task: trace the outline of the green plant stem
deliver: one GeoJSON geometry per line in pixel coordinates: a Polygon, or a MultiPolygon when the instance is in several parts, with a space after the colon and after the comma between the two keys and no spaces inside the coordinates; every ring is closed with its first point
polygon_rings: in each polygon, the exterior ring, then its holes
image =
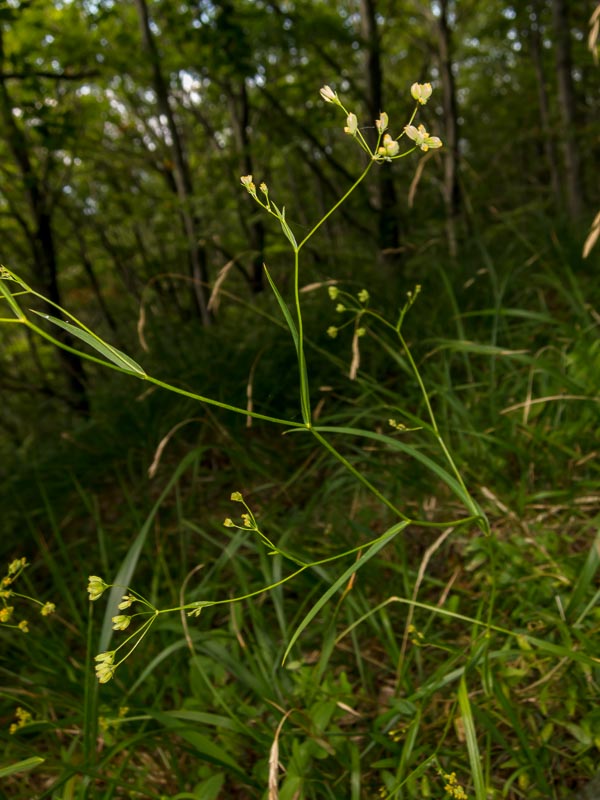
{"type": "Polygon", "coordinates": [[[365,178],[375,162],[374,159],[371,159],[364,170],[359,177],[346,192],[331,208],[315,225],[297,246],[298,253],[301,249],[316,232],[327,220],[345,201],[355,190],[365,178]]]}
{"type": "Polygon", "coordinates": [[[397,516],[407,522],[414,522],[411,518],[406,515],[399,509],[374,486],[332,445],[322,435],[319,431],[312,428],[311,433],[317,440],[324,447],[358,480],[373,494],[397,516]]]}

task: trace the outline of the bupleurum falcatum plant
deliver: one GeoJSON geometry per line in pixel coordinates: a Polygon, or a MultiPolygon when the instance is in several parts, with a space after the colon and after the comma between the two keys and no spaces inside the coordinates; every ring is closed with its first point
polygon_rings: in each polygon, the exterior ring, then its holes
{"type": "Polygon", "coordinates": [[[14,559],[9,563],[4,576],[0,581],[0,624],[3,629],[14,629],[29,634],[32,623],[30,613],[22,609],[27,607],[32,608],[38,614],[44,617],[52,615],[56,609],[55,604],[49,601],[43,602],[27,594],[17,590],[15,586],[25,570],[29,565],[25,557],[14,559]]]}
{"type": "Polygon", "coordinates": [[[87,589],[90,600],[96,601],[110,588],[115,596],[121,596],[111,627],[125,637],[117,647],[100,653],[95,657],[96,676],[101,684],[110,681],[118,668],[137,648],[160,615],[184,611],[197,618],[204,607],[238,602],[263,593],[290,581],[306,570],[351,556],[356,557],[299,623],[287,646],[284,660],[302,632],[333,595],[368,561],[410,525],[417,523],[422,527],[455,528],[475,523],[486,533],[489,526],[484,514],[470,495],[439,430],[425,386],[402,331],[405,316],[417,299],[420,287],[408,293],[395,321],[391,323],[371,307],[367,288],[352,296],[335,285],[328,286],[329,297],[336,302],[336,311],[346,321],[329,327],[327,333],[334,338],[347,326],[353,329],[351,378],[356,377],[360,361],[358,341],[367,331],[367,322],[381,326],[396,337],[419,387],[427,410],[428,421],[411,428],[391,417],[387,420],[394,436],[364,429],[326,427],[315,424],[310,395],[300,288],[300,264],[302,251],[332,214],[348,199],[376,165],[404,158],[416,150],[426,151],[443,147],[440,138],[431,135],[422,124],[413,124],[419,109],[432,95],[431,83],[414,83],[410,91],[415,104],[410,120],[397,132],[391,127],[387,112],[381,112],[374,124],[377,136],[373,148],[368,144],[356,113],[347,109],[337,93],[327,85],[320,89],[321,98],[341,111],[345,118],[344,133],[363,151],[366,163],[360,176],[299,242],[286,216],[285,206],[276,203],[264,181],[256,185],[253,175],[241,176],[241,184],[265,212],[277,219],[293,253],[293,301],[288,306],[265,265],[265,272],[291,336],[296,353],[299,375],[299,400],[302,422],[274,417],[197,394],[166,383],[150,375],[135,361],[99,337],[73,315],[40,295],[7,268],[0,267],[0,293],[13,315],[0,321],[20,324],[63,349],[69,349],[33,321],[20,306],[19,298],[25,295],[33,295],[55,307],[69,321],[34,311],[37,316],[60,327],[93,348],[101,358],[77,351],[80,356],[198,401],[285,427],[287,433],[308,433],[336,459],[381,503],[394,515],[396,521],[382,535],[320,561],[306,563],[281,548],[264,533],[240,492],[232,492],[231,500],[243,504],[244,510],[238,520],[227,516],[223,525],[253,532],[270,555],[279,555],[291,566],[290,572],[278,581],[250,594],[191,603],[161,610],[128,585],[111,583],[96,575],[90,576],[87,589]],[[349,460],[330,440],[329,434],[341,434],[349,437],[367,437],[395,451],[415,457],[453,490],[468,512],[461,518],[434,522],[409,516],[349,460]],[[424,426],[437,442],[446,464],[442,466],[409,444],[400,443],[397,435],[424,426]],[[11,284],[17,284],[17,291],[11,290],[11,284]]]}
{"type": "MultiPolygon", "coordinates": [[[[329,433],[366,436],[393,448],[398,448],[398,439],[373,431],[330,428],[314,425],[311,405],[300,290],[300,258],[303,248],[325,222],[357,188],[375,165],[403,158],[417,149],[425,151],[442,147],[441,140],[427,131],[423,125],[412,125],[419,108],[427,102],[432,92],[431,84],[414,83],[410,91],[416,104],[408,123],[396,137],[391,133],[388,115],[384,112],[374,121],[377,134],[375,146],[371,149],[359,125],[357,116],[346,108],[336,93],[327,85],[320,92],[322,100],[339,108],[345,116],[344,133],[352,138],[366,155],[367,162],[360,176],[348,190],[299,242],[286,217],[285,207],[276,203],[265,183],[256,184],[252,175],[242,175],[241,184],[264,211],[277,219],[292,249],[294,260],[294,285],[293,312],[284,299],[265,265],[265,272],[291,334],[295,348],[300,378],[299,395],[302,423],[253,415],[288,427],[291,433],[308,432],[389,509],[393,511],[397,520],[383,535],[345,551],[315,562],[304,562],[272,541],[262,530],[254,514],[240,492],[232,492],[231,499],[245,508],[238,518],[226,517],[223,526],[253,533],[271,556],[280,555],[290,566],[290,572],[278,581],[250,594],[191,603],[173,608],[159,609],[130,587],[107,583],[100,576],[90,575],[88,589],[90,600],[98,600],[108,588],[122,593],[116,614],[112,618],[112,629],[125,635],[119,646],[95,656],[96,675],[101,684],[112,680],[117,669],[135,650],[161,614],[186,611],[190,616],[199,616],[204,607],[238,602],[264,593],[292,580],[304,571],[353,555],[358,558],[319,599],[300,623],[287,646],[285,658],[300,634],[327,601],[364,564],[396,536],[414,522],[431,527],[459,526],[476,523],[487,532],[486,519],[471,497],[441,435],[421,376],[401,331],[405,316],[419,296],[420,287],[409,291],[395,321],[391,323],[369,306],[370,296],[366,288],[353,295],[332,284],[328,288],[329,296],[336,304],[335,311],[346,320],[328,328],[328,334],[334,338],[348,325],[353,331],[350,377],[355,378],[359,367],[358,339],[365,334],[367,324],[380,325],[398,339],[422,393],[428,415],[427,428],[436,440],[446,461],[448,472],[408,445],[402,444],[401,450],[417,457],[438,476],[442,476],[462,501],[468,512],[463,518],[438,522],[412,519],[401,510],[341,453],[328,439],[329,433]],[[408,146],[401,150],[403,140],[408,146]]],[[[396,434],[417,430],[393,418],[387,422],[396,434]]],[[[144,373],[144,379],[162,384],[144,373]]],[[[237,407],[224,406],[235,412],[242,413],[237,407]]],[[[196,397],[204,402],[215,403],[208,398],[196,397]]]]}

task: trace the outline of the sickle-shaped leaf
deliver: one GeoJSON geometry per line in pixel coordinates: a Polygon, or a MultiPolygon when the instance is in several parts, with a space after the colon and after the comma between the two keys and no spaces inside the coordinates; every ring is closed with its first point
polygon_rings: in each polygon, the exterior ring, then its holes
{"type": "Polygon", "coordinates": [[[116,348],[108,344],[98,337],[74,325],[47,314],[31,310],[37,315],[49,321],[68,332],[74,337],[84,342],[101,354],[111,362],[126,371],[141,377],[146,377],[146,373],[141,366],[128,356],[116,348]]]}

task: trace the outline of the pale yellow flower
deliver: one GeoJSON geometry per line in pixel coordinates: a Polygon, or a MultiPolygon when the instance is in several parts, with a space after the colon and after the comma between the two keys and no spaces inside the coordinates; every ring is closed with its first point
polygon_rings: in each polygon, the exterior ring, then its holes
{"type": "Polygon", "coordinates": [[[388,134],[384,134],[382,146],[380,146],[378,150],[378,154],[386,158],[390,158],[397,155],[399,151],[399,143],[395,140],[388,134]]]}
{"type": "Polygon", "coordinates": [[[358,128],[358,123],[357,116],[353,113],[349,113],[347,117],[347,124],[344,128],[344,133],[354,136],[356,135],[358,128]]]}
{"type": "Polygon", "coordinates": [[[387,128],[389,120],[387,113],[381,112],[379,118],[375,122],[376,127],[379,133],[379,134],[383,134],[387,128]]]}
{"type": "Polygon", "coordinates": [[[132,618],[126,615],[117,615],[112,618],[113,626],[113,630],[124,630],[128,627],[130,623],[132,618]]]}
{"type": "Polygon", "coordinates": [[[433,149],[442,147],[442,141],[437,137],[431,136],[422,124],[417,127],[411,125],[405,126],[404,130],[407,136],[414,141],[421,150],[426,151],[433,149]]]}
{"type": "Polygon", "coordinates": [[[108,587],[101,577],[91,575],[93,576],[89,576],[87,590],[89,594],[89,599],[92,601],[99,599],[108,587]]]}
{"type": "Polygon", "coordinates": [[[432,87],[430,83],[421,84],[417,83],[413,83],[411,87],[411,94],[414,99],[422,105],[425,105],[432,94],[432,87]]]}
{"type": "Polygon", "coordinates": [[[334,103],[338,100],[337,94],[328,85],[324,85],[320,90],[321,97],[325,102],[334,103]]]}

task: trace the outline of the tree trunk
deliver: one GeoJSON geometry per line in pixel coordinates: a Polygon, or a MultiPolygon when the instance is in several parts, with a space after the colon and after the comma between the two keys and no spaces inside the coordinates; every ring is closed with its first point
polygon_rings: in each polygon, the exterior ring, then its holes
{"type": "MultiPolygon", "coordinates": [[[[230,104],[230,114],[239,154],[240,171],[242,175],[253,174],[253,163],[250,140],[248,135],[250,107],[245,77],[241,78],[238,91],[229,90],[230,104]]],[[[253,254],[250,278],[250,285],[253,293],[259,293],[264,289],[263,274],[265,235],[265,227],[260,218],[255,217],[249,228],[250,242],[253,254]]]]}
{"type": "Polygon", "coordinates": [[[461,212],[462,200],[458,177],[460,160],[457,101],[455,80],[452,68],[452,35],[448,20],[448,0],[442,0],[439,4],[440,13],[436,20],[439,65],[442,88],[442,98],[444,122],[444,203],[445,201],[448,244],[451,257],[455,258],[457,254],[457,243],[456,226],[461,212]]]}
{"type": "Polygon", "coordinates": [[[179,199],[182,222],[187,242],[191,271],[194,282],[195,297],[201,319],[204,325],[210,325],[211,317],[207,307],[206,288],[208,281],[208,273],[205,248],[199,241],[197,221],[191,207],[193,196],[193,184],[181,137],[170,102],[169,90],[162,73],[159,53],[151,29],[146,0],[135,0],[139,16],[143,46],[150,61],[154,88],[160,113],[166,118],[170,137],[177,195],[179,199]]]}
{"type": "MultiPolygon", "coordinates": [[[[53,235],[50,199],[33,167],[29,155],[25,134],[19,129],[12,112],[14,105],[1,70],[4,57],[2,31],[0,27],[0,115],[3,121],[7,143],[20,172],[30,209],[32,225],[27,225],[27,234],[34,264],[40,278],[42,291],[51,301],[59,306],[63,306],[58,282],[56,250],[53,235]]],[[[73,398],[72,404],[79,411],[85,413],[90,410],[86,386],[86,377],[81,358],[73,353],[59,348],[58,355],[73,398]]],[[[59,329],[53,333],[65,346],[74,347],[73,339],[66,331],[59,329]]]]}
{"type": "Polygon", "coordinates": [[[528,33],[531,55],[537,82],[539,111],[544,153],[546,159],[551,188],[557,210],[562,208],[562,195],[560,187],[560,181],[554,134],[550,117],[550,109],[543,63],[542,50],[542,38],[540,26],[539,0],[535,1],[532,6],[529,18],[530,22],[528,33]]]}
{"type": "Polygon", "coordinates": [[[555,45],[555,59],[557,78],[559,107],[564,156],[564,172],[568,215],[573,220],[580,218],[583,210],[583,199],[581,173],[581,165],[575,131],[576,103],[572,72],[571,45],[571,33],[566,0],[552,0],[552,5],[555,45]]]}
{"type": "MultiPolygon", "coordinates": [[[[383,77],[381,63],[381,47],[377,19],[377,7],[376,0],[361,0],[360,4],[362,36],[366,45],[365,73],[367,92],[367,107],[373,124],[384,109],[383,84],[383,77]]],[[[397,258],[399,252],[400,226],[397,198],[391,165],[383,162],[379,170],[378,194],[379,216],[379,245],[383,254],[387,257],[397,258]]]]}

